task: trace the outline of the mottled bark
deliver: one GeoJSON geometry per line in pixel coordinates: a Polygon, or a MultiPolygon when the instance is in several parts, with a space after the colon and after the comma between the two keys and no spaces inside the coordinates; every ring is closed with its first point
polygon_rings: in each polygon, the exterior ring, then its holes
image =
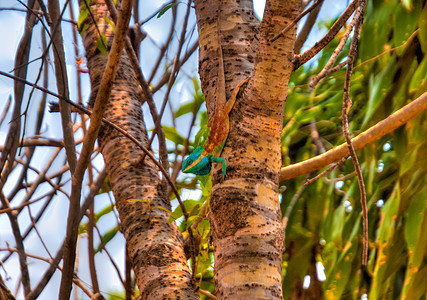
{"type": "Polygon", "coordinates": [[[211,223],[214,243],[216,292],[219,299],[282,299],[281,268],[283,241],[283,233],[278,191],[279,173],[281,165],[281,145],[280,140],[288,81],[293,68],[292,59],[296,28],[292,28],[282,37],[272,43],[268,41],[285,27],[298,15],[300,8],[300,1],[267,1],[264,17],[260,28],[253,14],[251,1],[237,1],[196,1],[200,43],[200,74],[210,119],[215,109],[219,96],[216,87],[221,76],[218,71],[220,64],[219,57],[222,50],[226,94],[228,100],[235,85],[248,76],[252,76],[241,98],[237,100],[230,115],[230,133],[221,156],[227,160],[227,173],[224,180],[218,168],[214,169],[213,183],[209,216],[211,223]]]}
{"type": "MultiPolygon", "coordinates": [[[[141,162],[142,153],[139,148],[126,138],[110,127],[102,126],[98,140],[103,155],[119,213],[121,222],[120,228],[126,238],[129,255],[143,299],[194,299],[198,298],[191,283],[191,275],[183,249],[183,237],[174,223],[166,223],[169,216],[165,211],[158,209],[150,210],[146,201],[150,202],[151,207],[159,206],[170,209],[169,198],[159,177],[157,167],[147,158],[141,162]],[[136,202],[126,202],[130,199],[142,199],[136,202]]],[[[128,58],[124,51],[114,83],[105,117],[127,131],[143,144],[147,144],[147,134],[140,105],[142,101],[139,91],[139,87],[128,58]]],[[[99,35],[89,16],[83,24],[90,24],[90,28],[82,33],[83,41],[85,46],[92,89],[91,104],[95,98],[107,60],[97,49],[96,42],[99,35]]],[[[100,31],[106,35],[109,45],[112,40],[113,30],[103,18],[109,14],[104,1],[91,1],[91,7],[100,31]]]]}

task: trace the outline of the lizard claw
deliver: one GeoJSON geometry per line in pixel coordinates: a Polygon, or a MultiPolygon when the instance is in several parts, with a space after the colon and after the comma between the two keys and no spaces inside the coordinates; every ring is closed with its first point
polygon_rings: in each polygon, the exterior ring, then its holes
{"type": "Polygon", "coordinates": [[[224,178],[226,174],[226,160],[222,158],[215,158],[212,160],[213,162],[222,163],[222,174],[224,178]]]}

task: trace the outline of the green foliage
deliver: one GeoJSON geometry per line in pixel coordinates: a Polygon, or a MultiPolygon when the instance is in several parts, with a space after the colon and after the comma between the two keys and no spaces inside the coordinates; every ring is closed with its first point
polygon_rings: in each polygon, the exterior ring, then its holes
{"type": "Polygon", "coordinates": [[[157,18],[159,18],[164,14],[171,8],[179,4],[180,3],[182,2],[180,0],[179,2],[171,3],[167,5],[158,13],[157,18]]]}
{"type": "MultiPolygon", "coordinates": [[[[369,262],[366,270],[361,269],[361,255],[362,235],[360,198],[356,176],[344,180],[342,188],[337,188],[334,181],[321,179],[306,188],[294,207],[286,228],[284,264],[284,295],[287,300],[302,291],[302,281],[305,275],[311,275],[311,284],[305,295],[321,294],[326,299],[359,299],[363,293],[371,299],[420,299],[425,293],[425,277],[427,273],[427,239],[425,233],[427,226],[427,164],[426,115],[424,113],[388,136],[358,152],[366,187],[369,213],[369,262]],[[325,267],[326,280],[319,283],[313,265],[320,260],[325,267]],[[388,151],[382,149],[385,142],[392,146],[388,151]]],[[[426,91],[427,57],[427,22],[427,4],[422,6],[420,1],[406,1],[404,6],[399,0],[384,2],[370,0],[360,42],[359,54],[352,80],[351,98],[353,102],[350,129],[355,135],[372,126],[426,91]]],[[[341,126],[341,109],[344,72],[340,71],[320,82],[315,91],[310,94],[307,86],[310,76],[317,74],[327,60],[339,40],[335,40],[323,52],[316,67],[298,70],[293,74],[287,103],[282,141],[285,165],[298,162],[317,154],[311,136],[310,122],[314,120],[321,141],[327,150],[344,142],[341,126]]],[[[287,188],[283,195],[282,208],[284,212],[303,181],[300,177],[284,182],[287,188]]],[[[349,160],[326,178],[339,178],[354,171],[349,160]]]]}
{"type": "Polygon", "coordinates": [[[101,236],[102,240],[99,244],[97,248],[95,250],[96,253],[100,251],[101,251],[106,244],[114,238],[119,231],[119,227],[117,226],[116,226],[112,228],[111,229],[101,236]]]}
{"type": "Polygon", "coordinates": [[[97,48],[101,53],[102,55],[107,56],[108,52],[107,46],[108,42],[106,37],[104,33],[102,33],[101,37],[97,37],[97,48]]]}
{"type": "Polygon", "coordinates": [[[80,2],[80,12],[79,17],[77,23],[77,27],[81,33],[84,33],[89,27],[88,23],[84,25],[82,29],[82,26],[86,20],[90,15],[90,10],[89,12],[91,0],[87,0],[85,1],[80,2]]]}

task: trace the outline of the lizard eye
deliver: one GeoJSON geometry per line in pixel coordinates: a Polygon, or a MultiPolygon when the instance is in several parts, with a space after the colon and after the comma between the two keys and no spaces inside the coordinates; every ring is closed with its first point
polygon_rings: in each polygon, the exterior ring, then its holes
{"type": "Polygon", "coordinates": [[[183,163],[182,171],[185,173],[192,173],[198,175],[206,175],[210,172],[212,164],[212,156],[210,155],[206,157],[194,156],[194,151],[183,163]]]}
{"type": "Polygon", "coordinates": [[[189,172],[189,170],[185,171],[186,169],[199,159],[201,154],[203,151],[204,150],[202,146],[198,146],[183,162],[182,169],[183,172],[189,172]]]}

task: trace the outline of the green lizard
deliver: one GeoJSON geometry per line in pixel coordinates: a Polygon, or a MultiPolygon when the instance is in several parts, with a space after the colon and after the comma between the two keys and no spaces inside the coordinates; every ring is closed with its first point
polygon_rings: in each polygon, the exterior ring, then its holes
{"type": "MultiPolygon", "coordinates": [[[[187,173],[192,173],[198,175],[206,175],[210,173],[213,162],[222,163],[222,172],[224,177],[226,173],[226,161],[220,157],[221,153],[229,132],[229,114],[234,105],[236,99],[241,87],[248,82],[249,78],[248,78],[238,84],[229,100],[222,105],[217,104],[211,124],[207,141],[206,146],[199,146],[183,161],[182,172],[187,173]]],[[[223,69],[221,59],[219,70],[223,69]]],[[[225,97],[225,87],[224,89],[224,99],[225,97]]],[[[222,78],[224,75],[222,71],[222,78]]]]}
{"type": "Polygon", "coordinates": [[[192,173],[198,175],[206,175],[210,173],[213,162],[222,163],[222,170],[223,176],[225,176],[226,170],[226,161],[220,157],[222,150],[229,133],[229,114],[233,107],[240,89],[244,84],[248,82],[249,78],[246,79],[237,85],[230,99],[227,102],[226,95],[223,56],[221,44],[221,26],[220,22],[221,18],[221,10],[218,6],[218,15],[216,25],[217,36],[218,64],[218,78],[216,86],[216,97],[215,110],[212,118],[209,123],[209,133],[206,145],[197,148],[183,161],[182,172],[187,173],[192,173]]]}

